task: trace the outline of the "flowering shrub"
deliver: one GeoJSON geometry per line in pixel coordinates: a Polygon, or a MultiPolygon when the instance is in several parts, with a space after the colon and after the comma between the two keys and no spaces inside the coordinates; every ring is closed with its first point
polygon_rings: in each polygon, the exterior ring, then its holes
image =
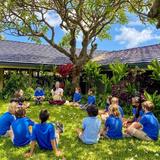
{"type": "Polygon", "coordinates": [[[63,64],[65,65],[61,65],[57,67],[57,72],[64,78],[70,75],[72,71],[73,67],[73,64],[63,64]]]}

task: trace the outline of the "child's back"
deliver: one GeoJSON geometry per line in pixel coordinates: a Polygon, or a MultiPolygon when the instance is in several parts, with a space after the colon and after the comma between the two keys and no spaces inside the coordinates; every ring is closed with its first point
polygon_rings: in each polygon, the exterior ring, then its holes
{"type": "Polygon", "coordinates": [[[87,144],[90,144],[97,143],[99,139],[99,134],[101,123],[101,121],[96,117],[86,117],[83,121],[82,127],[84,130],[84,131],[81,138],[82,138],[83,142],[87,144]]]}
{"type": "Polygon", "coordinates": [[[43,149],[52,150],[51,140],[54,140],[56,137],[55,133],[55,129],[53,125],[54,124],[48,123],[39,123],[41,124],[37,124],[33,127],[32,136],[32,141],[37,141],[40,148],[43,149]]]}
{"type": "Polygon", "coordinates": [[[106,136],[110,138],[117,139],[122,138],[122,122],[120,118],[113,115],[110,115],[106,121],[105,123],[105,127],[108,129],[106,133],[106,136]]]}
{"type": "Polygon", "coordinates": [[[8,108],[8,112],[4,113],[0,118],[0,136],[5,135],[6,134],[9,129],[10,131],[10,127],[12,123],[15,119],[15,116],[12,114],[15,114],[15,112],[17,105],[15,102],[14,102],[10,103],[10,104],[8,108]]]}
{"type": "MultiPolygon", "coordinates": [[[[18,117],[16,116],[16,120],[13,122],[11,126],[12,126],[13,136],[13,144],[16,146],[24,146],[30,143],[31,139],[31,135],[29,130],[29,126],[33,126],[34,124],[35,123],[28,118],[26,117],[18,117]]],[[[15,114],[19,114],[20,112],[20,115],[22,110],[23,110],[25,109],[21,108],[17,111],[17,113],[15,114]]],[[[23,114],[22,116],[24,116],[23,114]]]]}
{"type": "Polygon", "coordinates": [[[96,101],[96,100],[95,96],[91,95],[89,95],[88,98],[88,104],[90,105],[94,105],[96,101]]]}
{"type": "Polygon", "coordinates": [[[113,139],[117,139],[122,138],[122,124],[121,115],[119,109],[119,107],[117,107],[117,104],[113,104],[115,105],[111,105],[109,108],[109,116],[106,121],[105,123],[106,133],[106,137],[113,139]]]}
{"type": "Polygon", "coordinates": [[[9,112],[7,112],[3,114],[0,118],[0,135],[5,135],[8,130],[9,130],[12,123],[15,119],[14,116],[9,112]]]}

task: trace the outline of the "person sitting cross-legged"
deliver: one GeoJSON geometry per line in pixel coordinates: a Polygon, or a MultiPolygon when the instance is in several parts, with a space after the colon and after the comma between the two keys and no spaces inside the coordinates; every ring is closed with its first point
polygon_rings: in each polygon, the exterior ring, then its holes
{"type": "Polygon", "coordinates": [[[84,118],[83,121],[82,125],[82,129],[77,129],[77,132],[80,139],[83,143],[88,144],[93,144],[98,142],[100,137],[100,132],[101,122],[98,118],[97,115],[98,117],[98,108],[94,105],[89,105],[87,109],[88,117],[84,118]]]}
{"type": "Polygon", "coordinates": [[[154,115],[152,111],[154,107],[154,105],[153,103],[149,101],[146,101],[142,103],[142,106],[145,113],[144,114],[141,118],[139,122],[136,122],[132,123],[132,125],[127,128],[126,133],[131,136],[135,137],[142,140],[150,141],[155,140],[155,141],[158,140],[159,130],[159,123],[157,119],[154,115]]]}
{"type": "Polygon", "coordinates": [[[60,134],[63,131],[61,130],[57,130],[56,132],[54,125],[52,123],[48,123],[46,122],[49,118],[49,112],[46,110],[41,110],[39,116],[39,120],[40,118],[41,123],[37,124],[33,127],[31,140],[32,140],[30,145],[31,147],[30,152],[26,153],[25,156],[26,157],[31,157],[33,154],[35,149],[36,143],[37,142],[40,148],[40,149],[49,150],[53,150],[56,156],[61,156],[62,154],[62,152],[58,149],[58,145],[60,134]]]}
{"type": "Polygon", "coordinates": [[[35,91],[34,96],[35,104],[41,104],[42,102],[45,98],[44,92],[42,88],[41,89],[40,85],[38,85],[35,91]]]}

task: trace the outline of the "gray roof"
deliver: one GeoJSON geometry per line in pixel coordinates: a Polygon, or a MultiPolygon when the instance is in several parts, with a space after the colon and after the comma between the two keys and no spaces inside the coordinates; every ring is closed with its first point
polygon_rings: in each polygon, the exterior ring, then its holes
{"type": "MultiPolygon", "coordinates": [[[[0,64],[15,65],[37,66],[42,64],[47,65],[59,65],[64,64],[71,63],[70,59],[55,49],[48,45],[40,45],[32,43],[17,42],[13,41],[9,41],[3,40],[5,41],[0,41],[0,64]]],[[[117,60],[121,61],[123,63],[135,64],[142,63],[148,63],[152,61],[150,60],[157,58],[160,62],[160,44],[155,45],[147,46],[124,50],[108,52],[106,51],[100,51],[98,50],[95,52],[93,60],[105,66],[109,65],[108,64],[117,60]]],[[[80,50],[78,48],[77,50],[77,54],[78,54],[80,50]]]]}
{"type": "Polygon", "coordinates": [[[110,63],[115,62],[117,60],[123,63],[132,64],[150,63],[153,59],[158,59],[160,62],[160,44],[155,44],[157,45],[153,45],[141,47],[129,49],[124,50],[114,51],[102,54],[97,56],[93,58],[93,61],[96,61],[101,64],[105,66],[106,64],[106,66],[110,63]]]}
{"type": "Polygon", "coordinates": [[[27,43],[11,41],[0,41],[0,63],[11,63],[30,64],[35,64],[33,65],[45,64],[49,65],[53,64],[58,65],[67,63],[71,63],[71,62],[68,57],[59,52],[55,49],[48,45],[40,45],[31,43],[27,43]]]}

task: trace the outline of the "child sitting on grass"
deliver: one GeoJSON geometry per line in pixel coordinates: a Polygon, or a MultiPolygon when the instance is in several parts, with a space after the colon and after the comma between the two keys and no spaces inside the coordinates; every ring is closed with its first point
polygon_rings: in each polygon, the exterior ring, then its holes
{"type": "Polygon", "coordinates": [[[17,109],[15,113],[16,119],[12,124],[12,126],[11,124],[12,130],[11,139],[14,145],[18,147],[23,146],[24,146],[30,143],[31,139],[31,134],[29,128],[29,127],[34,125],[34,122],[30,120],[30,119],[26,117],[26,112],[24,108],[20,108],[18,109],[17,109]]]}
{"type": "Polygon", "coordinates": [[[126,127],[130,125],[134,122],[139,121],[144,113],[142,109],[140,98],[141,97],[133,97],[132,100],[132,106],[133,106],[132,110],[133,118],[132,119],[128,119],[128,120],[124,122],[124,126],[126,126],[126,127]]]}
{"type": "Polygon", "coordinates": [[[5,137],[9,136],[10,128],[10,127],[12,123],[15,119],[15,112],[17,107],[17,103],[15,102],[11,102],[13,103],[10,103],[8,108],[8,112],[4,113],[1,117],[0,115],[0,136],[4,136],[5,137]]]}
{"type": "Polygon", "coordinates": [[[96,98],[94,94],[94,91],[91,87],[88,91],[88,97],[87,104],[86,104],[82,106],[81,105],[81,109],[87,109],[87,107],[91,105],[95,105],[96,102],[96,98]]]}
{"type": "Polygon", "coordinates": [[[10,102],[17,102],[19,105],[19,107],[23,107],[25,109],[29,108],[30,104],[29,102],[25,102],[26,98],[25,100],[24,93],[25,92],[21,89],[20,89],[16,91],[14,95],[14,98],[11,99],[10,102]]]}
{"type": "Polygon", "coordinates": [[[105,127],[102,132],[102,135],[107,138],[114,139],[121,139],[123,137],[122,130],[122,121],[120,117],[120,113],[117,105],[116,104],[112,104],[109,108],[109,117],[107,119],[105,123],[105,127]]]}
{"type": "Polygon", "coordinates": [[[116,97],[112,97],[111,102],[112,105],[118,106],[118,109],[120,113],[120,117],[123,118],[124,117],[124,113],[122,108],[119,104],[119,99],[116,97]]]}
{"type": "Polygon", "coordinates": [[[39,118],[41,121],[41,123],[37,124],[33,127],[32,133],[32,137],[31,146],[30,152],[25,154],[25,157],[30,157],[32,156],[35,149],[36,143],[37,142],[41,150],[42,149],[49,150],[53,150],[56,156],[60,156],[62,155],[61,151],[57,148],[59,140],[60,134],[63,131],[57,130],[56,132],[54,125],[51,123],[46,123],[46,122],[49,118],[49,112],[46,110],[41,110],[40,115],[39,113],[39,118]]]}
{"type": "Polygon", "coordinates": [[[82,126],[82,130],[80,129],[77,130],[78,135],[80,139],[83,143],[88,144],[93,144],[98,142],[100,137],[100,131],[101,121],[97,118],[98,112],[98,108],[96,106],[92,105],[90,107],[89,105],[87,109],[88,117],[84,118],[83,121],[82,126]]]}
{"type": "Polygon", "coordinates": [[[155,141],[158,140],[159,128],[159,123],[157,119],[152,112],[154,108],[154,104],[153,103],[149,101],[146,101],[142,103],[143,111],[144,109],[144,114],[140,120],[141,121],[132,123],[132,125],[127,128],[126,132],[131,136],[133,136],[139,139],[148,141],[155,140],[155,141]]]}
{"type": "Polygon", "coordinates": [[[41,104],[42,102],[45,98],[44,90],[41,88],[39,84],[38,83],[36,90],[35,88],[34,98],[36,106],[37,104],[41,104]]]}

